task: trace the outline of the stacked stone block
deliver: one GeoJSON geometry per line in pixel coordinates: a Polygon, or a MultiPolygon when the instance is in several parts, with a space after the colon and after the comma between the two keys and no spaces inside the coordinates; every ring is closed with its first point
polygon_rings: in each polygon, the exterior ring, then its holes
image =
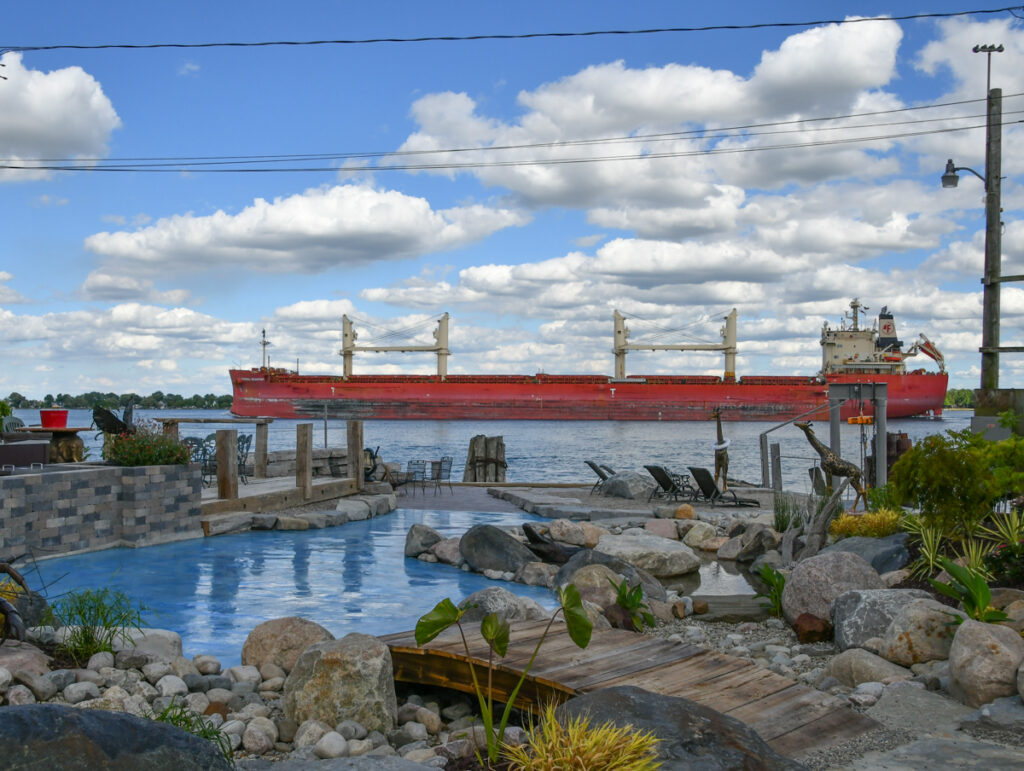
{"type": "Polygon", "coordinates": [[[198,466],[163,465],[139,467],[85,466],[0,477],[0,558],[10,558],[30,552],[38,557],[117,546],[138,546],[202,536],[200,503],[201,479],[198,466]]]}

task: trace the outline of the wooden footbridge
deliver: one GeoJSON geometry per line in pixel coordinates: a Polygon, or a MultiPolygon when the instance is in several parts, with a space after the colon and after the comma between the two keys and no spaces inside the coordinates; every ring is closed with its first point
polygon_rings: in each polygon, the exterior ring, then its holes
{"type": "MultiPolygon", "coordinates": [[[[517,704],[536,712],[539,705],[612,686],[631,685],[665,695],[684,697],[731,716],[750,726],[780,754],[791,756],[843,741],[878,727],[875,721],[850,709],[847,703],[742,659],[695,646],[620,630],[595,630],[588,648],[580,650],[570,639],[562,622],[554,623],[517,698],[517,704]]],[[[411,631],[381,637],[391,650],[396,680],[474,692],[466,655],[458,629],[453,627],[422,648],[418,647],[411,631]]],[[[493,684],[496,701],[507,701],[548,621],[514,622],[506,657],[497,663],[493,684]]],[[[466,624],[466,635],[473,664],[485,665],[488,651],[475,623],[466,624]]],[[[485,670],[477,669],[477,676],[486,678],[485,670]]]]}

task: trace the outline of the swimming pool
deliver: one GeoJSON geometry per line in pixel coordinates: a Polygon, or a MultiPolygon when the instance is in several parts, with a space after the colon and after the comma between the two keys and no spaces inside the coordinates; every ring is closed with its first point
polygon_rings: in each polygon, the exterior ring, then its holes
{"type": "Polygon", "coordinates": [[[471,593],[490,586],[505,586],[518,595],[531,597],[549,609],[558,606],[554,594],[545,588],[489,580],[481,575],[404,557],[405,534],[415,522],[431,526],[447,537],[461,534],[474,524],[514,525],[539,519],[524,513],[482,513],[398,510],[388,515],[333,528],[303,531],[255,531],[135,549],[120,548],[41,561],[23,571],[33,589],[43,588],[51,603],[59,594],[76,589],[119,589],[151,610],[144,615],[150,627],[170,629],[182,635],[185,655],[208,654],[216,656],[225,667],[239,663],[243,644],[250,631],[263,621],[286,616],[299,616],[319,623],[338,638],[353,631],[376,635],[413,629],[418,618],[447,596],[457,603],[471,593]]]}

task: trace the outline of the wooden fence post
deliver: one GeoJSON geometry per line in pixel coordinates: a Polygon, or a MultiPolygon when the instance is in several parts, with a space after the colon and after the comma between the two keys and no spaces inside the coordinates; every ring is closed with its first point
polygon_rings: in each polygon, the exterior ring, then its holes
{"type": "Polygon", "coordinates": [[[302,489],[302,497],[307,500],[312,497],[312,473],[313,469],[312,456],[313,441],[312,424],[307,424],[296,425],[296,487],[302,489]]]}
{"type": "Polygon", "coordinates": [[[218,497],[222,499],[238,499],[238,432],[234,429],[218,429],[216,435],[217,475],[218,497]]]}
{"type": "Polygon", "coordinates": [[[363,422],[356,420],[349,420],[347,424],[347,456],[346,460],[349,475],[354,478],[356,491],[361,490],[363,486],[363,422]]]}
{"type": "Polygon", "coordinates": [[[267,477],[269,424],[265,422],[256,424],[255,436],[254,478],[263,479],[267,477]]]}

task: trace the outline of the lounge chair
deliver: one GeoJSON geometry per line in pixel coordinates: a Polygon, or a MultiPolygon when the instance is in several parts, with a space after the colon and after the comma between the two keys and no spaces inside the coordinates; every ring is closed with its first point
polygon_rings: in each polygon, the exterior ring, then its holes
{"type": "Polygon", "coordinates": [[[645,468],[659,485],[653,489],[649,497],[648,502],[655,497],[667,497],[674,501],[682,499],[695,499],[696,491],[689,483],[689,477],[685,475],[673,474],[662,466],[654,465],[645,465],[645,468]]]}
{"type": "Polygon", "coordinates": [[[724,492],[717,486],[710,471],[700,467],[689,467],[690,472],[700,491],[700,495],[703,500],[713,505],[720,504],[727,505],[760,507],[760,502],[754,499],[740,498],[731,490],[724,492]]]}
{"type": "Polygon", "coordinates": [[[591,460],[585,460],[585,463],[598,475],[599,479],[593,486],[590,492],[591,495],[600,490],[602,486],[615,472],[610,469],[606,466],[600,465],[591,460]]]}

